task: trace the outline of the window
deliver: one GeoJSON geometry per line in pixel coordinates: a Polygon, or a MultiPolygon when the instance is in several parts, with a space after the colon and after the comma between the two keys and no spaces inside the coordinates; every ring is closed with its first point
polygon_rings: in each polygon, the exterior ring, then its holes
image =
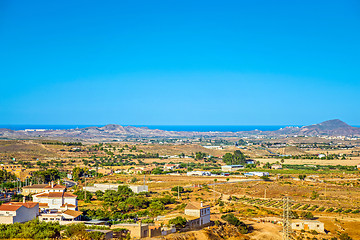
{"type": "Polygon", "coordinates": [[[43,218],[43,220],[48,220],[48,218],[43,218]]]}
{"type": "Polygon", "coordinates": [[[296,227],[299,227],[301,225],[297,224],[296,223],[296,227]]]}
{"type": "Polygon", "coordinates": [[[51,221],[55,220],[53,219],[55,218],[50,218],[51,221]]]}
{"type": "Polygon", "coordinates": [[[318,229],[320,226],[321,225],[317,225],[318,229]]]}

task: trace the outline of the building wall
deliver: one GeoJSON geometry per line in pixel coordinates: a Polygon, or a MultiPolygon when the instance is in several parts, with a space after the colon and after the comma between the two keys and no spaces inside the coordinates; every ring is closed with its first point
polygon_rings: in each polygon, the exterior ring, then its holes
{"type": "Polygon", "coordinates": [[[16,214],[13,219],[13,222],[19,222],[21,223],[29,221],[34,219],[38,216],[39,212],[39,205],[34,206],[36,207],[31,208],[27,208],[23,206],[19,208],[16,212],[16,214]]]}
{"type": "Polygon", "coordinates": [[[0,216],[0,224],[11,224],[15,223],[13,221],[13,216],[0,216]]]}
{"type": "Polygon", "coordinates": [[[185,209],[185,215],[193,216],[196,217],[200,217],[200,210],[198,209],[185,209]]]}
{"type": "Polygon", "coordinates": [[[297,221],[292,223],[291,226],[293,230],[304,230],[309,231],[314,230],[318,232],[324,232],[324,224],[320,222],[304,221],[300,222],[297,221]]]}
{"type": "Polygon", "coordinates": [[[61,198],[63,197],[57,198],[45,198],[41,197],[37,198],[38,197],[34,196],[33,199],[34,202],[45,203],[47,203],[49,207],[47,208],[54,209],[60,209],[62,205],[67,203],[68,204],[72,204],[76,206],[78,206],[77,203],[77,199],[75,198],[61,198]]]}
{"type": "Polygon", "coordinates": [[[147,224],[141,225],[140,227],[140,224],[116,224],[118,225],[114,225],[111,227],[112,229],[117,228],[122,228],[126,229],[130,231],[130,234],[132,238],[141,238],[148,237],[149,233],[149,228],[147,224]]]}
{"type": "Polygon", "coordinates": [[[149,236],[147,237],[152,237],[161,236],[162,234],[160,225],[159,227],[149,229],[149,236]]]}

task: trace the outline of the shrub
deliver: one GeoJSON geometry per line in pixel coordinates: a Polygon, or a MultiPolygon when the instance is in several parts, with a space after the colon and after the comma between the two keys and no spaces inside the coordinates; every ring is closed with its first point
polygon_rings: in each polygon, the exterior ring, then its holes
{"type": "Polygon", "coordinates": [[[187,222],[186,218],[179,216],[175,218],[169,220],[169,224],[174,224],[176,228],[181,229],[179,228],[184,228],[187,222]]]}
{"type": "Polygon", "coordinates": [[[300,216],[302,217],[300,218],[307,219],[313,219],[314,217],[312,213],[310,212],[302,212],[300,216]]]}
{"type": "Polygon", "coordinates": [[[250,229],[249,228],[245,223],[241,222],[238,218],[233,215],[235,214],[230,213],[228,214],[222,215],[221,218],[222,219],[226,221],[230,224],[235,226],[239,229],[240,233],[244,234],[248,233],[250,229]]]}

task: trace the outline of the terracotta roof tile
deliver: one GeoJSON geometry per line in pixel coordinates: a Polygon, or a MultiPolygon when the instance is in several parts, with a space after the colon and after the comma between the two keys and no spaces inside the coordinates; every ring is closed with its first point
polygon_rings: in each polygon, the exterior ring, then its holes
{"type": "Polygon", "coordinates": [[[63,212],[64,214],[69,215],[75,218],[81,215],[83,213],[80,211],[71,210],[67,210],[63,212]]]}
{"type": "Polygon", "coordinates": [[[68,198],[76,198],[77,196],[71,193],[67,192],[44,192],[46,193],[41,193],[34,195],[34,196],[42,198],[63,198],[61,197],[68,198]]]}
{"type": "Polygon", "coordinates": [[[23,206],[27,208],[32,208],[39,204],[38,203],[32,202],[28,202],[24,203],[20,202],[11,202],[9,203],[5,203],[0,206],[0,211],[15,211],[21,207],[23,206]]]}
{"type": "Polygon", "coordinates": [[[66,204],[68,203],[64,204],[60,207],[67,207],[65,206],[72,207],[76,207],[76,206],[72,204],[66,204]]]}
{"type": "Polygon", "coordinates": [[[35,185],[27,186],[23,187],[23,189],[42,189],[50,185],[46,184],[33,184],[35,185]]]}
{"type": "Polygon", "coordinates": [[[61,185],[55,184],[54,185],[52,188],[50,185],[48,185],[45,187],[43,188],[49,189],[47,188],[54,189],[66,189],[66,187],[61,185]]]}
{"type": "Polygon", "coordinates": [[[0,206],[0,211],[16,211],[21,207],[23,206],[19,205],[4,205],[4,204],[0,206]]]}
{"type": "Polygon", "coordinates": [[[209,205],[205,205],[201,206],[201,203],[194,202],[190,202],[190,204],[189,202],[185,208],[186,209],[202,209],[211,207],[209,205]]]}

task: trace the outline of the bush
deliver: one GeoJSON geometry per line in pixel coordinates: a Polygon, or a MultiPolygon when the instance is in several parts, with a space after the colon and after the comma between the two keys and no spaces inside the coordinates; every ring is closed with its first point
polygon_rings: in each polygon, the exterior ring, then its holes
{"type": "Polygon", "coordinates": [[[221,218],[222,219],[226,221],[230,224],[235,226],[239,229],[240,233],[245,234],[249,232],[249,228],[245,223],[241,222],[238,218],[233,215],[235,214],[230,213],[228,214],[222,215],[221,218]]]}
{"type": "Polygon", "coordinates": [[[180,186],[176,186],[172,188],[171,191],[178,192],[178,190],[181,194],[184,190],[184,188],[180,186]]]}
{"type": "Polygon", "coordinates": [[[184,228],[187,222],[186,218],[179,216],[175,218],[169,220],[169,224],[174,224],[177,229],[179,229],[184,228]]]}
{"type": "Polygon", "coordinates": [[[307,219],[313,219],[314,217],[312,213],[310,212],[302,212],[300,216],[302,217],[300,218],[307,219]]]}
{"type": "Polygon", "coordinates": [[[325,211],[327,212],[333,212],[334,210],[334,208],[330,207],[330,208],[325,211]]]}

